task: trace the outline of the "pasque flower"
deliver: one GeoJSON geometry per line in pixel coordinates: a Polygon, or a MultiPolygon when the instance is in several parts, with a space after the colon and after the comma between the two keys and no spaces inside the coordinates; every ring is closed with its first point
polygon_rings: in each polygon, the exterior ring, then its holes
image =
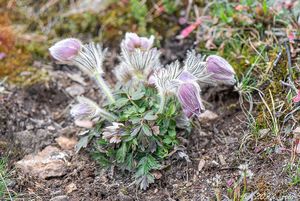
{"type": "Polygon", "coordinates": [[[117,143],[121,142],[121,127],[125,125],[124,124],[115,122],[112,122],[113,125],[111,126],[109,126],[105,128],[103,133],[102,134],[103,139],[104,139],[110,142],[111,143],[117,143]]]}
{"type": "Polygon", "coordinates": [[[232,85],[236,83],[234,76],[235,76],[235,72],[231,65],[223,58],[219,56],[215,55],[210,55],[212,56],[207,57],[206,61],[207,63],[207,72],[210,73],[212,78],[222,83],[232,85]]]}
{"type": "Polygon", "coordinates": [[[193,116],[194,115],[198,116],[204,108],[200,96],[200,88],[197,83],[193,82],[189,82],[185,83],[182,83],[178,88],[177,95],[180,102],[181,103],[184,114],[189,118],[193,116]]]}
{"type": "Polygon", "coordinates": [[[131,52],[135,50],[134,49],[148,50],[152,47],[154,40],[154,36],[152,36],[149,38],[143,37],[139,37],[137,34],[133,33],[126,33],[125,37],[125,41],[124,39],[123,44],[127,50],[131,52]]]}
{"type": "Polygon", "coordinates": [[[51,47],[49,49],[51,55],[57,60],[63,62],[67,62],[71,60],[78,55],[81,49],[82,45],[81,41],[77,39],[73,38],[67,38],[56,43],[51,47]]]}
{"type": "Polygon", "coordinates": [[[93,42],[83,45],[80,40],[73,38],[68,38],[58,42],[52,46],[49,50],[51,55],[57,60],[68,64],[72,64],[77,66],[84,72],[96,80],[101,89],[106,95],[111,104],[116,102],[110,89],[105,82],[102,76],[104,72],[102,68],[103,63],[106,52],[106,49],[103,50],[101,45],[93,43],[93,42]]]}
{"type": "Polygon", "coordinates": [[[85,97],[78,97],[77,99],[78,103],[72,107],[71,111],[70,112],[72,116],[76,119],[83,119],[87,120],[95,118],[100,116],[106,119],[111,121],[115,119],[116,117],[112,114],[104,110],[98,106],[98,104],[91,100],[85,97]]]}

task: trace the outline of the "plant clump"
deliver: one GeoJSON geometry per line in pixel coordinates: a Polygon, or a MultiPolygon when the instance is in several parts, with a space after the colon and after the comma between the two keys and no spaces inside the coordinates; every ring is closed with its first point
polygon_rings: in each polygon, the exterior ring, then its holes
{"type": "Polygon", "coordinates": [[[142,189],[146,189],[154,180],[153,170],[162,169],[162,163],[180,143],[178,137],[183,136],[191,130],[191,121],[205,110],[201,97],[201,85],[219,83],[231,85],[235,84],[235,73],[229,63],[224,59],[215,55],[207,58],[197,53],[193,50],[187,53],[185,61],[181,64],[178,60],[164,67],[160,62],[160,51],[154,47],[154,37],[141,37],[134,33],[127,33],[121,45],[120,63],[115,67],[114,72],[118,81],[113,89],[105,82],[102,66],[107,50],[103,49],[101,45],[93,43],[84,44],[79,40],[72,38],[65,39],[56,43],[49,49],[52,56],[60,62],[77,66],[96,81],[101,91],[107,99],[100,105],[94,101],[82,96],[77,98],[77,103],[71,108],[71,114],[77,121],[92,121],[93,127],[88,130],[88,134],[82,137],[77,146],[77,150],[87,146],[90,141],[94,158],[99,161],[102,166],[107,167],[114,164],[121,169],[134,173],[136,183],[142,189]]]}

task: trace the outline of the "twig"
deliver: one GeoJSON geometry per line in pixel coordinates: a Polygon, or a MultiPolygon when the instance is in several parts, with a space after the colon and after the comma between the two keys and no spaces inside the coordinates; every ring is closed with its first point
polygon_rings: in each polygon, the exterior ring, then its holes
{"type": "Polygon", "coordinates": [[[286,51],[288,59],[288,75],[289,73],[288,78],[290,83],[293,83],[292,76],[292,67],[291,54],[289,44],[287,42],[289,41],[285,40],[284,43],[284,44],[286,51]]]}
{"type": "Polygon", "coordinates": [[[282,48],[280,47],[279,53],[278,53],[276,58],[274,62],[273,63],[273,67],[276,67],[278,65],[280,58],[281,60],[282,54],[282,48]]]}
{"type": "Polygon", "coordinates": [[[188,3],[188,5],[186,11],[185,20],[188,21],[189,15],[191,9],[192,3],[193,5],[193,0],[189,0],[188,3]]]}

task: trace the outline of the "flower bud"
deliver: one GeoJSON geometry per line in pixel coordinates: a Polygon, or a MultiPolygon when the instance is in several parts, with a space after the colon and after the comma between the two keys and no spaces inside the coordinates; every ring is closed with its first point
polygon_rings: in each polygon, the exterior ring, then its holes
{"type": "Polygon", "coordinates": [[[109,127],[104,128],[104,132],[102,134],[102,138],[110,142],[111,143],[117,143],[121,142],[122,129],[121,129],[124,125],[125,124],[114,122],[112,122],[113,125],[111,126],[107,126],[109,127]]]}
{"type": "Polygon", "coordinates": [[[154,40],[154,36],[152,36],[149,38],[143,37],[139,37],[137,34],[133,33],[126,33],[124,42],[123,43],[126,49],[130,52],[134,51],[134,49],[138,48],[142,50],[148,50],[152,47],[154,40]]]}
{"type": "Polygon", "coordinates": [[[189,118],[193,116],[194,115],[198,116],[204,108],[200,97],[200,89],[197,83],[190,82],[188,83],[182,83],[178,88],[178,93],[177,95],[180,102],[181,103],[184,114],[189,118]]]}
{"type": "Polygon", "coordinates": [[[99,107],[96,103],[89,99],[84,97],[78,97],[78,101],[79,103],[73,106],[70,112],[72,116],[76,119],[91,119],[97,116],[99,112],[100,108],[99,107]]]}
{"type": "Polygon", "coordinates": [[[235,72],[231,65],[223,58],[219,56],[215,55],[210,55],[212,56],[207,57],[206,61],[207,63],[207,72],[212,74],[211,77],[216,80],[222,83],[232,85],[236,83],[234,76],[235,76],[235,72]]]}
{"type": "Polygon", "coordinates": [[[189,72],[185,70],[179,75],[178,79],[181,81],[186,82],[192,82],[197,80],[197,78],[189,72]]]}
{"type": "Polygon", "coordinates": [[[78,55],[80,50],[81,50],[82,44],[80,40],[73,38],[67,38],[56,43],[51,47],[49,49],[50,53],[52,56],[54,58],[59,61],[64,62],[70,61],[73,58],[78,55]]]}

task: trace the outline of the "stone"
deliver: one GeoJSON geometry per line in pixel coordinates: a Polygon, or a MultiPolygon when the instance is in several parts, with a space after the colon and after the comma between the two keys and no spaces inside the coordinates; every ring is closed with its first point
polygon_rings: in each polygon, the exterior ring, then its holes
{"type": "Polygon", "coordinates": [[[26,156],[21,160],[16,163],[16,168],[20,170],[22,172],[29,175],[38,177],[42,179],[47,179],[47,178],[64,176],[67,172],[67,164],[66,160],[67,154],[63,152],[59,149],[57,147],[51,146],[47,146],[46,148],[36,154],[30,154],[26,156]]]}
{"type": "Polygon", "coordinates": [[[75,183],[70,183],[70,184],[66,186],[65,191],[66,189],[67,194],[69,194],[78,189],[77,188],[77,187],[75,183]]]}
{"type": "Polygon", "coordinates": [[[85,92],[84,87],[80,86],[82,85],[76,84],[74,84],[66,88],[66,90],[70,95],[74,97],[79,96],[83,94],[85,92]]]}
{"type": "Polygon", "coordinates": [[[70,150],[74,149],[75,145],[77,144],[77,140],[74,138],[68,138],[64,136],[61,136],[55,139],[55,140],[58,144],[63,150],[70,150]]]}
{"type": "Polygon", "coordinates": [[[75,120],[75,125],[79,127],[86,128],[92,128],[94,124],[93,123],[92,121],[88,120],[75,120]]]}
{"type": "Polygon", "coordinates": [[[38,129],[37,131],[31,130],[26,130],[18,132],[13,133],[13,138],[15,143],[20,146],[20,147],[25,154],[27,154],[39,151],[41,149],[51,144],[53,140],[54,139],[52,138],[57,136],[56,133],[52,133],[46,129],[38,129]]]}
{"type": "Polygon", "coordinates": [[[206,123],[214,121],[217,119],[218,119],[219,116],[215,113],[209,110],[206,110],[198,116],[200,117],[198,118],[201,123],[206,123]]]}
{"type": "Polygon", "coordinates": [[[57,196],[50,199],[50,201],[69,201],[69,197],[65,195],[59,195],[61,196],[57,196]]]}
{"type": "Polygon", "coordinates": [[[262,138],[266,136],[270,131],[271,130],[267,128],[265,129],[260,129],[258,132],[260,137],[262,138]]]}

